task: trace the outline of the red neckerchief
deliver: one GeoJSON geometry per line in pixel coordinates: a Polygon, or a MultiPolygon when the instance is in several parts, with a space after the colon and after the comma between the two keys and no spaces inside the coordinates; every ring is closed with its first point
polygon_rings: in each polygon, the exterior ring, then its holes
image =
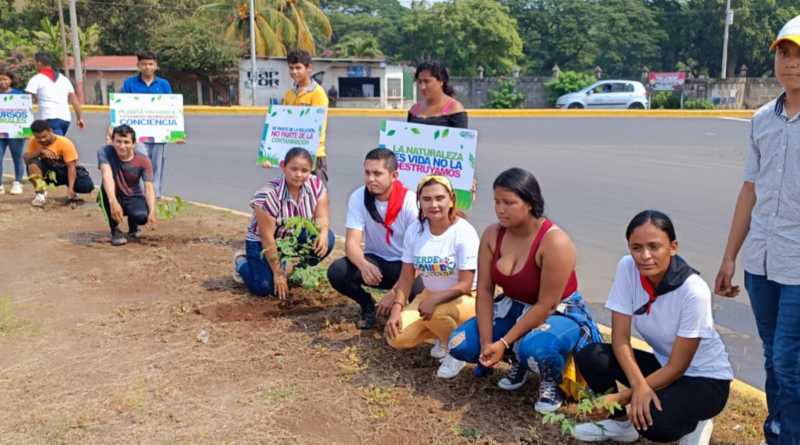
{"type": "Polygon", "coordinates": [[[52,68],[45,68],[41,70],[40,69],[40,74],[42,74],[46,76],[52,80],[54,83],[55,81],[55,77],[52,68]]]}
{"type": "Polygon", "coordinates": [[[649,301],[646,305],[646,314],[649,315],[652,305],[658,298],[655,294],[655,288],[653,284],[650,280],[640,273],[640,279],[642,286],[648,295],[649,297],[649,301]]]}
{"type": "Polygon", "coordinates": [[[665,275],[660,285],[656,287],[644,276],[640,272],[640,281],[643,288],[649,296],[649,301],[644,305],[635,311],[634,315],[649,314],[652,306],[656,301],[658,297],[678,289],[691,275],[699,273],[688,265],[682,258],[676,255],[672,259],[665,275]]]}
{"type": "Polygon", "coordinates": [[[386,238],[387,244],[391,245],[391,238],[393,231],[390,227],[396,219],[402,209],[403,205],[408,189],[404,187],[400,180],[396,180],[393,184],[389,200],[385,217],[382,225],[386,230],[386,238]]]}

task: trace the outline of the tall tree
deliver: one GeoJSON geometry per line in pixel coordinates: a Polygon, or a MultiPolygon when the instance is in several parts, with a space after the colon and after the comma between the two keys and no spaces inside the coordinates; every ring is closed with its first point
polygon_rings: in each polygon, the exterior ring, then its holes
{"type": "Polygon", "coordinates": [[[379,48],[377,39],[373,37],[365,37],[348,35],[339,40],[339,42],[336,47],[340,52],[340,56],[343,58],[366,58],[375,59],[381,57],[382,54],[379,48]]]}
{"type": "Polygon", "coordinates": [[[327,17],[320,7],[317,0],[271,0],[275,8],[286,16],[293,23],[296,33],[294,40],[298,49],[302,49],[307,51],[312,55],[316,55],[316,45],[312,29],[316,29],[328,42],[331,39],[332,31],[331,25],[327,17]]]}
{"type": "Polygon", "coordinates": [[[221,36],[225,34],[222,25],[210,24],[206,21],[194,19],[189,19],[172,24],[163,26],[155,33],[151,46],[159,54],[159,64],[162,70],[169,74],[186,73],[194,74],[199,77],[207,79],[226,77],[238,70],[246,46],[221,36]]]}
{"type": "Polygon", "coordinates": [[[322,7],[329,19],[333,31],[330,42],[331,46],[335,46],[341,38],[349,35],[366,37],[371,36],[377,38],[379,48],[389,57],[398,56],[407,36],[403,28],[403,22],[410,9],[401,6],[398,0],[322,0],[322,7]]]}
{"type": "MultiPolygon", "coordinates": [[[[269,0],[255,0],[255,32],[256,54],[260,56],[286,56],[287,48],[295,44],[297,31],[293,22],[285,15],[270,4],[269,0]]],[[[227,24],[225,35],[229,38],[235,38],[243,43],[249,42],[250,33],[249,29],[250,11],[248,0],[216,0],[216,1],[202,5],[197,9],[196,16],[208,15],[216,18],[227,24]]]]}

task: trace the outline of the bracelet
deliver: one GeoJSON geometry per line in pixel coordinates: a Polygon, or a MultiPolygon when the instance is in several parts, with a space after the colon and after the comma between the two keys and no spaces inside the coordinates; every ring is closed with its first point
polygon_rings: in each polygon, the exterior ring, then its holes
{"type": "Polygon", "coordinates": [[[498,340],[503,343],[507,349],[511,349],[510,348],[509,344],[505,341],[503,337],[502,337],[498,340]]]}
{"type": "Polygon", "coordinates": [[[401,306],[401,309],[404,308],[404,304],[400,302],[395,301],[394,303],[393,301],[393,305],[396,304],[401,306]]]}

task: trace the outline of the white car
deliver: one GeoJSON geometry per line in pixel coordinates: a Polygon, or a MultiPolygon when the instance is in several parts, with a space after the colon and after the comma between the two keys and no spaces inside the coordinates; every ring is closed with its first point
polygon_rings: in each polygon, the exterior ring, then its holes
{"type": "Polygon", "coordinates": [[[637,81],[623,80],[601,80],[577,92],[567,94],[558,98],[556,102],[556,108],[579,109],[647,109],[649,104],[646,90],[643,84],[637,81]]]}

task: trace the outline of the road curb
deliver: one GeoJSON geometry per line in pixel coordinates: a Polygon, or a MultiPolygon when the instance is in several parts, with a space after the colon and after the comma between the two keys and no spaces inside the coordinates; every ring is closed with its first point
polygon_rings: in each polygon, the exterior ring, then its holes
{"type": "MultiPolygon", "coordinates": [[[[588,118],[717,118],[723,117],[734,118],[751,118],[756,110],[574,110],[552,109],[518,109],[506,110],[484,109],[468,109],[469,117],[482,118],[511,118],[515,117],[528,118],[573,118],[577,117],[588,118]]],[[[209,115],[266,115],[268,107],[250,107],[236,106],[228,107],[194,106],[184,106],[184,114],[209,115]]],[[[408,110],[361,109],[329,108],[328,115],[338,117],[406,117],[408,110]]],[[[85,112],[98,113],[109,113],[109,106],[83,105],[81,109],[85,112]]]]}
{"type": "MultiPolygon", "coordinates": [[[[745,396],[759,400],[766,406],[766,394],[762,391],[748,384],[737,379],[731,382],[731,389],[745,396]]],[[[251,214],[224,207],[191,201],[184,200],[184,202],[200,207],[229,213],[234,215],[246,217],[251,217],[251,214]]],[[[652,351],[652,347],[644,341],[632,336],[631,341],[632,346],[637,349],[647,351],[652,351]]],[[[602,335],[611,335],[611,328],[605,325],[596,323],[602,335]]],[[[3,178],[14,178],[14,176],[9,174],[3,174],[3,178]]],[[[337,235],[336,240],[344,240],[343,236],[337,235]]]]}

